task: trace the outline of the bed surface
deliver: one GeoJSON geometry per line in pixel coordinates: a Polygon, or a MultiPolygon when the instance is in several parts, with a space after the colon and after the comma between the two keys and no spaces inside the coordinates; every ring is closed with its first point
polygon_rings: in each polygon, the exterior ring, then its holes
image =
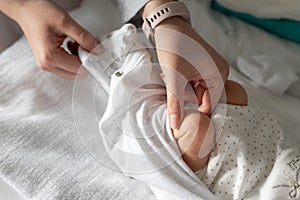
{"type": "MultiPolygon", "coordinates": [[[[27,41],[23,37],[0,55],[0,124],[1,136],[0,147],[1,151],[0,162],[0,199],[23,199],[18,194],[14,195],[14,190],[23,195],[25,199],[84,199],[88,197],[92,199],[146,199],[155,199],[148,187],[139,182],[123,176],[118,172],[108,168],[102,163],[96,162],[79,140],[73,119],[72,110],[72,98],[73,82],[67,81],[40,70],[37,66],[27,41]],[[45,167],[39,164],[40,154],[44,155],[43,160],[45,167]],[[66,165],[65,169],[56,165],[66,165]],[[61,178],[53,180],[52,176],[61,178]],[[74,177],[74,180],[69,180],[68,177],[74,177]],[[18,160],[9,160],[12,158],[18,158],[18,160]],[[34,165],[27,165],[30,161],[34,165]],[[56,171],[59,169],[64,169],[64,171],[56,171]],[[87,169],[94,172],[90,173],[87,169]]],[[[239,82],[246,88],[249,98],[249,104],[262,107],[272,111],[279,121],[289,139],[300,145],[300,121],[299,117],[300,109],[300,99],[289,95],[277,96],[263,88],[259,88],[235,69],[237,57],[245,55],[264,54],[296,56],[300,54],[300,45],[288,41],[272,35],[245,23],[223,15],[210,9],[209,1],[189,0],[186,5],[191,9],[193,25],[198,32],[223,55],[230,61],[232,68],[230,77],[239,82]]],[[[89,29],[93,32],[100,33],[87,19],[83,19],[79,13],[84,10],[77,10],[74,15],[89,29]]],[[[116,23],[114,26],[108,26],[102,29],[102,33],[107,32],[120,25],[116,23]]],[[[107,19],[114,16],[114,13],[106,10],[105,14],[107,19]]],[[[86,111],[89,109],[82,108],[83,115],[91,115],[86,111]]],[[[91,122],[91,129],[97,126],[96,122],[91,122]]],[[[100,28],[104,25],[104,18],[100,28]]]]}

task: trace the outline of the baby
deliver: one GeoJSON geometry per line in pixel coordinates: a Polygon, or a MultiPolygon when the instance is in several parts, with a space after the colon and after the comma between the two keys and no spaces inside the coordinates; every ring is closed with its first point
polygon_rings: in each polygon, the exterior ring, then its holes
{"type": "MultiPolygon", "coordinates": [[[[300,170],[300,149],[285,139],[281,127],[269,112],[261,108],[247,106],[247,95],[243,87],[234,81],[226,81],[222,97],[214,112],[209,116],[198,111],[198,105],[186,102],[184,109],[184,117],[179,130],[170,130],[167,114],[165,83],[161,77],[161,68],[152,61],[151,54],[142,43],[137,40],[135,26],[126,24],[118,31],[112,33],[102,44],[106,50],[101,56],[90,55],[80,48],[79,55],[84,65],[94,76],[109,95],[108,103],[105,112],[100,121],[99,128],[104,145],[110,157],[125,174],[147,183],[153,191],[158,199],[197,199],[255,199],[277,199],[300,198],[297,192],[300,188],[298,181],[300,170]]],[[[191,95],[191,90],[187,90],[187,96],[191,95]]]]}

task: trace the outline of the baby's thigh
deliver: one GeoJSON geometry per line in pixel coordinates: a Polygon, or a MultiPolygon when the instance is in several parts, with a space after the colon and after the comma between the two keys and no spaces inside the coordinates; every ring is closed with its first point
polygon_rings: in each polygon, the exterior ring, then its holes
{"type": "Polygon", "coordinates": [[[208,116],[196,110],[190,109],[185,109],[185,115],[179,130],[174,130],[174,135],[177,140],[178,146],[182,154],[183,158],[186,162],[193,170],[198,168],[205,164],[206,164],[209,154],[213,147],[214,143],[214,128],[208,116]]]}

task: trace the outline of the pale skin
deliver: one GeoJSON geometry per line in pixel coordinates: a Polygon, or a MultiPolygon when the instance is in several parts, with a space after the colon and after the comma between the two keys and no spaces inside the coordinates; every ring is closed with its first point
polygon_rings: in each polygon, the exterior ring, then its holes
{"type": "MultiPolygon", "coordinates": [[[[182,158],[186,163],[193,171],[197,171],[204,167],[208,162],[211,149],[212,150],[214,143],[214,127],[208,115],[199,111],[200,110],[185,109],[185,115],[181,127],[177,130],[173,130],[174,137],[177,140],[178,146],[182,154],[182,158]]],[[[220,100],[221,103],[225,103],[230,104],[241,106],[247,106],[247,94],[244,88],[239,84],[233,81],[228,80],[225,84],[225,89],[220,100]]]]}
{"type": "Polygon", "coordinates": [[[28,0],[0,0],[0,10],[16,21],[19,24],[27,38],[29,43],[36,58],[38,64],[41,69],[45,70],[67,79],[74,80],[78,75],[78,78],[83,78],[87,75],[87,71],[83,70],[79,70],[81,63],[78,56],[67,53],[61,46],[65,38],[68,36],[72,38],[84,48],[89,51],[95,48],[100,42],[100,41],[74,21],[66,12],[51,2],[43,0],[36,0],[32,1],[28,0]]]}
{"type": "MultiPolygon", "coordinates": [[[[68,45],[70,49],[75,49],[79,45],[85,49],[99,54],[103,51],[99,40],[73,20],[67,13],[57,6],[49,1],[43,0],[0,0],[0,10],[13,19],[19,24],[26,36],[36,58],[38,64],[41,69],[48,71],[66,79],[73,80],[77,78],[82,79],[87,75],[87,71],[83,69],[79,70],[81,63],[77,55],[67,53],[61,46],[64,40],[67,36],[73,39],[76,43],[68,45]]],[[[202,82],[194,88],[199,102],[201,105],[199,109],[202,113],[210,114],[214,108],[209,92],[208,87],[221,87],[227,79],[229,72],[229,66],[225,59],[219,54],[193,29],[191,25],[179,17],[173,17],[163,21],[158,27],[177,31],[184,34],[193,39],[205,49],[216,65],[223,82],[213,86],[209,86],[202,82]]],[[[158,58],[161,65],[170,67],[177,70],[180,73],[189,81],[194,78],[202,79],[200,73],[193,68],[193,66],[179,56],[168,52],[157,50],[158,58]]],[[[183,100],[180,95],[171,92],[170,88],[167,88],[167,98],[168,114],[170,121],[170,125],[172,129],[179,129],[181,125],[182,114],[180,110],[180,104],[183,100]]],[[[156,7],[172,0],[153,0],[148,2],[140,12],[142,18],[150,14],[156,7]]],[[[172,75],[168,75],[164,78],[176,82],[176,78],[172,75]]],[[[214,94],[215,98],[221,97],[221,90],[218,94],[214,94]]],[[[214,102],[219,101],[216,98],[214,102]]]]}

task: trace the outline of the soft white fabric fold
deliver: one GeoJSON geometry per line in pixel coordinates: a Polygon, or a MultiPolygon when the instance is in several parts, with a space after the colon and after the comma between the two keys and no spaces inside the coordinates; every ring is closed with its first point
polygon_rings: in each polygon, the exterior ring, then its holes
{"type": "MultiPolygon", "coordinates": [[[[108,167],[107,163],[99,162],[87,151],[80,138],[83,134],[87,139],[97,142],[97,148],[102,146],[94,136],[98,134],[98,121],[93,122],[93,114],[87,105],[72,96],[74,82],[63,79],[39,69],[27,41],[24,37],[0,55],[0,173],[0,177],[23,196],[25,200],[72,200],[76,199],[81,200],[89,199],[94,200],[136,200],[145,199],[154,200],[155,196],[145,184],[127,177],[121,173],[108,167]],[[84,120],[74,122],[73,109],[77,109],[84,120]]],[[[84,86],[85,90],[80,91],[81,97],[85,97],[92,86],[93,77],[87,77],[87,79],[79,82],[84,86]]],[[[104,92],[98,91],[103,105],[99,104],[97,114],[101,115],[104,110],[101,106],[105,106],[107,99],[104,92]]]]}

